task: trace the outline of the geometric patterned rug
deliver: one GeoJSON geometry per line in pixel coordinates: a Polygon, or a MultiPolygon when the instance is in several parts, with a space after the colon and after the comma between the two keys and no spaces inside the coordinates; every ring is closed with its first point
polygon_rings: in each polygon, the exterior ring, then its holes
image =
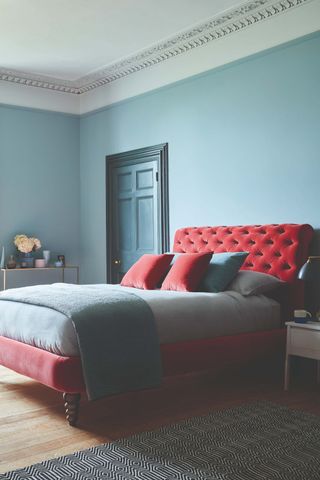
{"type": "Polygon", "coordinates": [[[216,411],[208,415],[194,418],[154,431],[140,434],[118,441],[99,446],[0,475],[0,480],[91,480],[95,479],[134,480],[285,480],[320,480],[320,417],[278,405],[265,402],[256,402],[226,410],[216,411]]]}

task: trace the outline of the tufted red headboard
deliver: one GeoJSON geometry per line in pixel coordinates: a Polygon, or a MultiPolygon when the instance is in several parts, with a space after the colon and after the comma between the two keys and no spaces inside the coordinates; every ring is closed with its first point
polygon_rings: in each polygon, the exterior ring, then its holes
{"type": "Polygon", "coordinates": [[[248,251],[249,253],[243,268],[271,274],[287,282],[292,283],[296,281],[299,270],[307,258],[309,246],[313,235],[313,228],[307,224],[273,224],[269,225],[227,226],[207,227],[188,227],[179,229],[175,232],[173,251],[187,253],[207,251],[217,253],[232,251],[248,251]]]}
{"type": "Polygon", "coordinates": [[[206,252],[220,253],[230,251],[248,251],[249,254],[242,268],[271,274],[289,283],[287,289],[275,297],[282,305],[282,312],[283,320],[290,318],[294,308],[301,308],[304,304],[304,290],[303,283],[297,279],[298,272],[308,256],[309,245],[313,236],[313,228],[307,224],[272,224],[268,225],[228,226],[207,227],[188,227],[179,229],[175,232],[173,251],[179,253],[206,252]]]}

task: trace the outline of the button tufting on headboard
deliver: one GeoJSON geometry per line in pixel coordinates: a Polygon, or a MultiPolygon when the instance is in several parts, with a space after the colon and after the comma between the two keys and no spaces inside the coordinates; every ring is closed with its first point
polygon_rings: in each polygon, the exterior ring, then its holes
{"type": "Polygon", "coordinates": [[[268,225],[190,227],[180,229],[175,232],[173,251],[186,253],[191,252],[204,252],[208,251],[217,253],[229,251],[248,251],[249,253],[243,268],[272,274],[288,282],[292,282],[296,280],[299,269],[306,260],[309,246],[313,233],[312,227],[307,224],[274,224],[268,225]]]}

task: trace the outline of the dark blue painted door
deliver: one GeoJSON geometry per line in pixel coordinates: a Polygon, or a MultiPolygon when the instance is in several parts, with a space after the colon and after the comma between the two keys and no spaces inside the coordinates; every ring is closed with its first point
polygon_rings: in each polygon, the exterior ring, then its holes
{"type": "Polygon", "coordinates": [[[119,283],[126,271],[145,253],[156,253],[160,252],[159,217],[160,204],[158,182],[158,159],[152,157],[136,163],[115,165],[111,171],[112,204],[111,209],[112,216],[111,229],[112,242],[111,257],[112,266],[111,271],[111,283],[119,283]]]}

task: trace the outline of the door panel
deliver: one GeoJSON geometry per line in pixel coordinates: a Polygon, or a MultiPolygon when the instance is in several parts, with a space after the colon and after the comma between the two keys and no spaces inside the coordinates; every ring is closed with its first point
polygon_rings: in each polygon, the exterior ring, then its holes
{"type": "Polygon", "coordinates": [[[118,199],[118,207],[117,212],[116,225],[118,225],[118,229],[116,230],[118,233],[116,244],[116,251],[126,250],[129,251],[133,249],[132,226],[133,221],[132,214],[132,205],[133,201],[130,197],[126,199],[118,199]]]}
{"type": "Polygon", "coordinates": [[[152,195],[147,197],[143,197],[137,198],[137,216],[136,220],[137,228],[137,250],[141,252],[142,250],[146,251],[143,253],[153,253],[154,251],[156,239],[155,238],[156,231],[152,226],[154,222],[154,199],[152,195]]]}
{"type": "Polygon", "coordinates": [[[153,186],[153,181],[154,177],[153,173],[153,169],[149,168],[151,169],[138,171],[136,173],[136,180],[137,190],[139,190],[147,188],[152,188],[153,186]]]}
{"type": "Polygon", "coordinates": [[[118,188],[119,192],[127,192],[132,190],[132,173],[130,172],[126,172],[128,173],[119,173],[118,178],[118,188]]]}

